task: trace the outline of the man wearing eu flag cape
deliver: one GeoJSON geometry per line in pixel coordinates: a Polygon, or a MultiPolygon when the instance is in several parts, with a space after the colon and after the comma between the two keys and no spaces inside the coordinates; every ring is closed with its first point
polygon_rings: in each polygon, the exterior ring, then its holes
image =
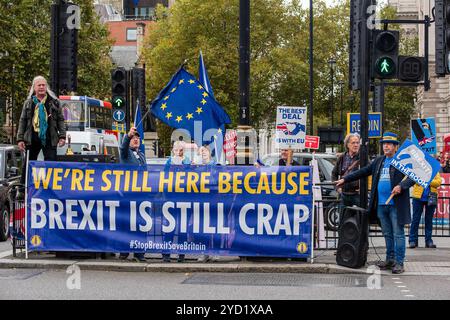
{"type": "MultiPolygon", "coordinates": [[[[190,136],[198,145],[202,145],[214,143],[214,149],[220,150],[223,143],[224,125],[231,122],[228,115],[214,98],[207,76],[206,71],[199,77],[204,80],[203,85],[191,74],[181,66],[169,82],[152,103],[151,108],[153,115],[171,127],[182,130],[186,130],[190,136]]],[[[200,66],[202,69],[203,62],[200,66]]]]}

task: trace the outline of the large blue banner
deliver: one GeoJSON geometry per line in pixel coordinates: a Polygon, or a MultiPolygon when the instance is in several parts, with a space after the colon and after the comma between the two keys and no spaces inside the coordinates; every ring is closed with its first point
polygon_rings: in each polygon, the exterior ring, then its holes
{"type": "Polygon", "coordinates": [[[241,256],[308,257],[311,253],[312,211],[312,176],[310,167],[264,167],[260,168],[239,166],[154,166],[142,167],[111,164],[40,162],[29,161],[27,201],[28,209],[27,232],[29,250],[34,251],[149,252],[228,255],[241,256]]]}

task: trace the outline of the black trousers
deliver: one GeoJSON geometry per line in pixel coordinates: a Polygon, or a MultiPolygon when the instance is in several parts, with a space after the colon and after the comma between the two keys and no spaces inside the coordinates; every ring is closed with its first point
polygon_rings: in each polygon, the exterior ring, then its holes
{"type": "MultiPolygon", "coordinates": [[[[32,144],[25,149],[29,152],[29,160],[37,160],[39,154],[42,149],[44,157],[44,161],[57,161],[57,152],[56,147],[51,146],[51,141],[49,136],[47,133],[46,141],[46,145],[42,147],[42,144],[37,133],[33,132],[32,137],[32,144]]],[[[23,162],[21,180],[21,184],[25,185],[26,172],[27,166],[27,161],[26,156],[23,162]]]]}

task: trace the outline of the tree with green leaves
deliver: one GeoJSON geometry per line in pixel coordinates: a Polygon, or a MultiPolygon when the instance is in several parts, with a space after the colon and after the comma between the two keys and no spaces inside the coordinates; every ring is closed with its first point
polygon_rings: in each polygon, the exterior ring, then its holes
{"type": "MultiPolygon", "coordinates": [[[[160,6],[157,10],[157,22],[149,28],[145,41],[142,59],[147,69],[147,95],[153,99],[187,58],[187,70],[196,75],[198,67],[198,53],[202,50],[216,98],[231,117],[233,128],[238,124],[239,104],[239,0],[217,0],[213,1],[193,0],[179,0],[169,9],[160,6]]],[[[250,122],[255,129],[273,127],[277,106],[282,105],[302,106],[309,103],[309,10],[302,7],[300,1],[266,0],[253,0],[251,4],[251,29],[250,122]]],[[[334,98],[335,124],[339,124],[341,110],[344,116],[347,112],[359,112],[359,94],[348,90],[348,56],[350,16],[350,1],[346,0],[330,7],[324,0],[314,1],[314,127],[331,124],[331,97],[333,93],[334,98]],[[331,91],[330,57],[336,61],[334,72],[334,92],[331,91]],[[345,83],[342,87],[343,105],[341,109],[339,79],[345,83]]],[[[387,103],[392,99],[387,95],[386,109],[389,116],[388,126],[409,121],[411,96],[410,88],[401,91],[402,97],[395,96],[401,106],[387,103]],[[394,113],[401,109],[400,120],[394,113]]],[[[164,149],[169,150],[171,129],[161,123],[157,128],[164,149]]],[[[395,13],[391,8],[382,8],[383,15],[395,13]]]]}
{"type": "MultiPolygon", "coordinates": [[[[16,106],[14,117],[16,124],[21,112],[22,104],[26,97],[32,80],[37,75],[41,75],[49,79],[50,59],[50,32],[51,28],[50,17],[52,0],[16,0],[16,1],[0,1],[0,37],[2,41],[0,45],[0,69],[2,73],[0,80],[0,96],[11,97],[12,89],[11,87],[14,83],[16,106]],[[15,68],[15,74],[11,71],[15,68]]],[[[79,32],[78,47],[78,94],[91,96],[99,98],[104,98],[110,96],[110,72],[112,65],[109,55],[112,42],[108,37],[108,30],[106,26],[100,23],[99,19],[94,10],[92,0],[77,0],[76,2],[81,8],[81,28],[79,32]]]]}

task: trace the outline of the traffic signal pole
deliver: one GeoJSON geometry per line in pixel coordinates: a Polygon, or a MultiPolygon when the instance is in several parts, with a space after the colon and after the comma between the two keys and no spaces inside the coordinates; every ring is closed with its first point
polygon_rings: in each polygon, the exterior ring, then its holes
{"type": "MultiPolygon", "coordinates": [[[[368,136],[368,118],[369,104],[370,82],[369,67],[370,69],[370,47],[367,10],[372,2],[369,0],[364,0],[365,4],[362,8],[363,11],[361,17],[361,50],[360,55],[361,59],[360,72],[361,85],[360,96],[360,105],[361,123],[360,132],[361,136],[360,159],[360,167],[362,168],[368,165],[368,145],[369,141],[368,136]]],[[[365,177],[360,180],[360,205],[363,209],[368,207],[368,193],[367,178],[365,177]]]]}

